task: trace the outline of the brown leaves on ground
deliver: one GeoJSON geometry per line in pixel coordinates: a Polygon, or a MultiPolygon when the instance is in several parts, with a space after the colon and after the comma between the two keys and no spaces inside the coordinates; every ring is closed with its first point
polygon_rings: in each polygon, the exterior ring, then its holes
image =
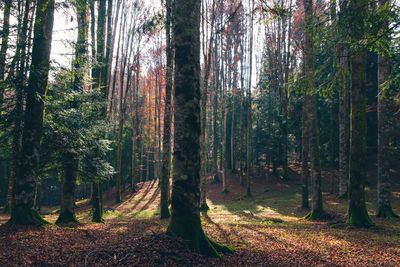
{"type": "MultiPolygon", "coordinates": [[[[293,174],[290,182],[285,183],[272,176],[267,177],[261,170],[257,176],[254,172],[252,182],[253,198],[244,198],[245,188],[239,185],[239,178],[233,175],[228,179],[230,194],[221,194],[221,184],[208,184],[208,203],[211,210],[206,214],[202,214],[203,227],[211,239],[235,248],[235,253],[218,259],[206,258],[187,249],[185,241],[164,235],[168,222],[158,220],[159,189],[157,180],[139,185],[139,190],[134,194],[124,193],[124,203],[114,206],[112,194],[108,195],[105,204],[107,211],[105,224],[90,224],[87,204],[83,204],[79,209],[79,218],[83,223],[78,226],[63,227],[52,226],[41,228],[0,226],[0,266],[364,266],[400,266],[400,220],[386,221],[372,217],[376,226],[371,229],[352,229],[341,223],[345,215],[346,201],[336,199],[334,195],[324,194],[327,212],[335,215],[335,222],[309,222],[301,218],[307,212],[298,208],[300,201],[300,190],[299,181],[293,174]]],[[[368,206],[372,215],[374,199],[374,188],[367,191],[368,206]]],[[[400,197],[397,186],[393,201],[396,212],[400,212],[400,197]]],[[[55,221],[56,214],[45,216],[49,221],[55,221]]],[[[3,215],[2,222],[7,219],[3,215]]]]}

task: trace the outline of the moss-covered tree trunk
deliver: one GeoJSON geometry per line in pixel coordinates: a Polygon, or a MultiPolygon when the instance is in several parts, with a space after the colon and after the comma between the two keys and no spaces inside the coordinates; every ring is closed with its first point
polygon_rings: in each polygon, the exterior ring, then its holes
{"type": "MultiPolygon", "coordinates": [[[[372,223],[366,208],[365,197],[366,163],[366,94],[365,76],[366,72],[366,50],[362,47],[356,46],[351,52],[351,93],[350,140],[350,155],[349,159],[350,163],[349,176],[349,196],[348,223],[353,226],[358,227],[370,227],[372,223]]],[[[350,29],[350,38],[353,44],[358,44],[363,39],[365,28],[365,21],[368,5],[367,0],[351,0],[349,4],[349,12],[350,16],[349,21],[352,26],[350,29]]]]}
{"type": "MultiPolygon", "coordinates": [[[[73,151],[69,151],[65,153],[63,161],[64,167],[64,177],[61,201],[60,214],[56,223],[61,224],[74,223],[78,222],[75,215],[75,191],[79,168],[79,155],[73,151]]],[[[88,42],[87,38],[88,36],[88,26],[86,22],[88,9],[87,0],[80,0],[75,2],[76,13],[78,25],[78,34],[75,48],[74,71],[74,75],[73,90],[77,93],[82,93],[84,88],[84,80],[87,69],[86,67],[88,42]]],[[[73,109],[78,108],[78,103],[76,100],[72,100],[70,104],[73,109]]]]}
{"type": "Polygon", "coordinates": [[[349,70],[348,67],[348,57],[347,50],[344,45],[340,45],[339,60],[339,70],[340,74],[339,91],[339,190],[338,194],[339,198],[343,198],[347,197],[348,189],[349,160],[349,122],[348,118],[349,114],[349,110],[348,81],[347,74],[349,70]]]}
{"type": "Polygon", "coordinates": [[[10,166],[10,175],[8,191],[8,200],[5,209],[6,213],[11,210],[13,193],[13,185],[18,176],[21,148],[23,113],[23,108],[24,96],[23,91],[25,90],[27,78],[25,74],[27,68],[25,59],[30,57],[26,57],[28,30],[28,20],[30,12],[30,5],[29,1],[18,3],[18,16],[17,39],[16,50],[11,65],[9,74],[7,78],[12,81],[15,88],[15,106],[13,112],[13,129],[12,152],[12,158],[10,166]]]}
{"type": "Polygon", "coordinates": [[[62,188],[62,193],[60,213],[58,218],[56,222],[58,224],[77,223],[78,221],[75,214],[75,195],[76,183],[78,175],[78,168],[79,164],[78,157],[76,153],[70,152],[71,153],[66,153],[63,159],[64,169],[64,175],[65,175],[62,188]]]}
{"type": "Polygon", "coordinates": [[[93,181],[92,184],[92,222],[99,223],[104,223],[103,216],[102,198],[102,194],[101,185],[99,181],[93,181]]]}
{"type": "Polygon", "coordinates": [[[206,255],[215,256],[225,248],[210,241],[203,231],[200,219],[200,190],[199,186],[200,178],[200,136],[201,132],[200,121],[201,114],[200,107],[200,1],[194,0],[176,0],[173,10],[173,14],[175,21],[174,33],[175,51],[175,74],[174,113],[175,117],[174,134],[174,163],[172,191],[172,214],[170,223],[167,230],[170,235],[177,236],[188,241],[189,246],[194,250],[206,255]]]}
{"type": "Polygon", "coordinates": [[[306,122],[309,133],[309,153],[311,165],[311,175],[312,197],[312,204],[310,213],[306,217],[307,219],[314,220],[323,219],[326,215],[323,209],[321,182],[320,157],[319,152],[319,134],[317,120],[317,109],[315,84],[314,63],[314,21],[313,0],[304,0],[305,20],[304,55],[304,69],[306,89],[305,98],[308,98],[307,105],[307,112],[306,116],[308,116],[306,122]]]}
{"type": "Polygon", "coordinates": [[[310,134],[308,126],[308,121],[309,117],[308,115],[309,111],[308,108],[310,105],[310,99],[306,94],[303,99],[302,110],[302,149],[301,153],[302,165],[302,208],[309,209],[309,183],[310,179],[309,162],[309,136],[310,134]]]}
{"type": "MultiPolygon", "coordinates": [[[[390,146],[391,148],[390,139],[391,133],[390,120],[393,113],[392,111],[393,103],[391,99],[393,99],[392,88],[384,88],[384,84],[388,81],[390,74],[390,62],[388,57],[384,54],[378,56],[378,80],[379,84],[378,105],[378,194],[377,217],[387,218],[398,217],[393,211],[391,204],[391,194],[390,171],[391,165],[390,146]]],[[[383,32],[388,32],[389,24],[388,20],[386,18],[382,26],[383,32]]],[[[390,0],[379,0],[379,6],[383,7],[390,4],[390,0]]],[[[389,35],[388,33],[381,39],[386,42],[386,45],[389,45],[389,35]]]]}
{"type": "MultiPolygon", "coordinates": [[[[339,99],[339,179],[338,198],[347,198],[348,194],[349,157],[349,70],[349,52],[348,45],[343,42],[337,44],[336,49],[337,62],[336,69],[338,73],[339,99]]],[[[347,28],[345,9],[349,8],[347,6],[348,2],[340,0],[339,4],[341,12],[339,14],[336,18],[337,22],[337,26],[336,33],[342,37],[346,36],[347,28]]]]}
{"type": "Polygon", "coordinates": [[[37,7],[34,30],[34,37],[32,51],[32,60],[27,90],[27,94],[25,116],[22,143],[21,161],[18,176],[15,182],[14,191],[14,200],[12,209],[10,222],[14,224],[39,225],[46,223],[34,209],[35,191],[36,185],[40,145],[40,141],[42,133],[44,106],[44,101],[46,93],[49,69],[52,38],[52,33],[54,18],[54,0],[38,0],[37,7]]]}
{"type": "MultiPolygon", "coordinates": [[[[107,89],[105,84],[102,84],[102,74],[104,74],[105,62],[104,63],[105,44],[106,40],[105,36],[106,14],[106,6],[107,0],[98,0],[97,23],[96,25],[95,6],[94,0],[91,0],[90,4],[91,18],[91,27],[92,49],[92,56],[94,61],[94,65],[92,71],[92,87],[101,90],[106,102],[107,89]]],[[[93,181],[92,184],[93,189],[92,200],[92,221],[98,223],[103,222],[102,215],[103,215],[102,204],[102,188],[101,181],[93,181]]],[[[106,117],[106,106],[104,106],[102,110],[103,117],[106,117]]]]}
{"type": "Polygon", "coordinates": [[[165,219],[170,217],[169,206],[169,195],[170,173],[171,151],[171,133],[172,111],[171,101],[172,95],[173,66],[173,62],[172,31],[171,33],[172,27],[172,8],[173,0],[166,0],[166,40],[167,44],[166,51],[167,55],[166,56],[166,76],[165,99],[164,124],[163,137],[163,154],[162,163],[161,186],[161,208],[160,215],[161,219],[165,219]]]}

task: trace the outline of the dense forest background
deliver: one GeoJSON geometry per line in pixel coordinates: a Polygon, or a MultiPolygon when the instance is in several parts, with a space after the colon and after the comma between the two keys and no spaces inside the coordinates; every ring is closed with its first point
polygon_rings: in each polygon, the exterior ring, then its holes
{"type": "MultiPolygon", "coordinates": [[[[258,234],[279,229],[283,223],[289,231],[328,231],[334,226],[364,249],[365,236],[378,239],[370,252],[382,246],[390,248],[388,253],[368,262],[369,256],[360,261],[357,250],[351,252],[351,262],[340,262],[340,256],[322,264],[395,266],[400,260],[398,256],[400,197],[400,8],[398,0],[301,0],[204,0],[200,1],[166,0],[155,1],[133,0],[1,0],[0,5],[1,40],[0,51],[0,205],[4,213],[0,218],[5,238],[24,225],[43,226],[53,222],[60,226],[95,227],[106,237],[104,226],[89,226],[91,222],[112,224],[130,217],[151,219],[148,224],[169,235],[156,237],[158,243],[181,243],[170,236],[188,241],[188,247],[211,257],[242,250],[233,239],[225,240],[208,229],[215,219],[229,229],[232,217],[253,229],[263,226],[258,234]],[[392,235],[393,239],[381,239],[385,235],[392,235]]],[[[270,260],[272,265],[296,264],[282,256],[270,260]]],[[[253,262],[240,262],[241,265],[267,264],[261,253],[253,262]]],[[[296,263],[305,265],[319,261],[312,257],[296,263]]],[[[247,233],[241,232],[236,239],[251,239],[247,233]]],[[[141,219],[130,226],[147,223],[141,219]]],[[[236,262],[237,252],[228,261],[236,262]]],[[[247,253],[256,256],[254,248],[247,253]]],[[[80,253],[91,255],[84,248],[80,253]]]]}

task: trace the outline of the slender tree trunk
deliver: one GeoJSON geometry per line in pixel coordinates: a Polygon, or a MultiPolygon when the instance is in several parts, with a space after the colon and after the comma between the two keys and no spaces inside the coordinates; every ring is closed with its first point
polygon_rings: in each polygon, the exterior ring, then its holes
{"type": "MultiPolygon", "coordinates": [[[[348,49],[345,44],[339,42],[337,49],[338,61],[337,59],[338,64],[337,68],[339,73],[339,187],[338,198],[347,198],[348,194],[349,159],[349,86],[349,53],[348,49]]],[[[347,8],[347,1],[340,1],[340,10],[343,11],[347,8]]],[[[343,13],[339,17],[339,25],[336,27],[343,27],[342,23],[343,19],[343,13]]]]}
{"type": "MultiPolygon", "coordinates": [[[[104,96],[105,101],[107,88],[105,84],[102,84],[102,76],[103,70],[105,66],[104,62],[105,42],[105,36],[106,0],[99,0],[98,10],[97,25],[97,33],[95,30],[95,7],[94,2],[91,2],[90,9],[91,7],[91,21],[92,26],[91,30],[92,36],[92,55],[95,60],[95,66],[93,66],[92,77],[93,88],[100,89],[104,96]],[[94,48],[94,43],[97,43],[96,48],[94,48]]],[[[92,221],[99,223],[103,222],[102,215],[103,214],[102,207],[103,198],[102,193],[102,188],[101,181],[93,181],[93,192],[92,207],[93,205],[92,221]]],[[[106,116],[106,104],[102,109],[102,113],[105,118],[106,116]]]]}
{"type": "Polygon", "coordinates": [[[311,166],[311,171],[312,201],[311,212],[306,217],[307,219],[314,220],[324,219],[327,216],[323,209],[323,205],[321,183],[320,156],[319,153],[319,134],[317,120],[315,80],[314,67],[314,25],[313,2],[312,0],[304,0],[305,16],[305,22],[306,28],[305,32],[304,53],[304,63],[305,79],[307,91],[305,97],[309,99],[306,103],[308,105],[307,112],[308,119],[306,120],[309,133],[309,143],[310,147],[309,151],[311,166]]]}
{"type": "MultiPolygon", "coordinates": [[[[6,60],[8,48],[9,41],[10,25],[10,17],[12,4],[12,0],[5,0],[4,3],[3,19],[2,38],[0,52],[0,82],[2,83],[4,81],[7,61],[6,60]]],[[[4,87],[1,83],[0,86],[0,105],[2,104],[3,100],[4,87]]]]}
{"type": "MultiPolygon", "coordinates": [[[[60,224],[67,223],[74,223],[78,222],[76,218],[74,209],[75,203],[75,194],[76,182],[78,177],[79,163],[79,158],[77,153],[69,151],[70,152],[65,153],[63,162],[64,164],[64,171],[65,175],[63,185],[60,213],[56,223],[60,224]]],[[[86,23],[87,9],[87,0],[81,0],[74,3],[77,11],[78,29],[78,34],[75,51],[74,74],[73,90],[78,93],[82,93],[84,89],[84,80],[87,68],[86,69],[87,51],[87,44],[88,28],[86,23]]],[[[78,109],[78,104],[76,100],[72,100],[71,108],[78,109]]]]}
{"type": "Polygon", "coordinates": [[[161,219],[165,219],[170,217],[170,213],[168,208],[169,204],[169,193],[170,175],[171,171],[170,167],[171,157],[171,133],[172,111],[171,100],[172,96],[172,92],[173,66],[173,58],[174,54],[172,44],[173,46],[172,35],[172,8],[173,0],[166,0],[166,40],[167,44],[166,51],[167,55],[166,56],[167,61],[166,64],[166,76],[165,99],[164,122],[163,150],[162,168],[161,185],[161,210],[160,215],[161,219]]]}
{"type": "MultiPolygon", "coordinates": [[[[227,166],[226,151],[226,141],[227,137],[226,133],[227,123],[227,98],[226,91],[225,91],[222,96],[222,116],[221,143],[221,171],[222,189],[222,193],[227,193],[229,192],[227,183],[226,170],[227,166]]],[[[222,90],[226,90],[224,84],[223,88],[225,88],[222,90]]]]}
{"type": "Polygon", "coordinates": [[[310,179],[309,162],[309,142],[310,130],[308,126],[309,114],[310,98],[308,95],[304,95],[303,101],[302,116],[302,157],[301,155],[302,161],[302,208],[309,209],[309,183],[310,179]]]}
{"type": "Polygon", "coordinates": [[[43,100],[45,98],[49,71],[53,24],[54,20],[54,0],[38,0],[37,4],[38,6],[36,14],[32,55],[32,60],[27,91],[27,96],[23,135],[20,171],[17,179],[15,183],[14,199],[10,222],[14,224],[41,225],[46,223],[34,209],[35,191],[37,178],[38,160],[42,132],[44,105],[43,100]]]}
{"type": "MultiPolygon", "coordinates": [[[[392,101],[391,88],[384,88],[384,83],[388,81],[390,74],[390,61],[386,55],[378,55],[378,82],[379,86],[378,101],[378,198],[377,217],[386,218],[399,217],[394,212],[391,205],[391,194],[390,171],[391,164],[390,147],[391,147],[390,140],[391,131],[390,124],[392,101]]],[[[378,5],[382,6],[390,4],[390,0],[380,0],[378,5]]],[[[385,20],[383,27],[383,31],[387,31],[389,24],[388,20],[385,20]]],[[[385,41],[389,41],[389,35],[387,34],[383,37],[385,41]]]]}
{"type": "MultiPolygon", "coordinates": [[[[201,142],[200,140],[201,148],[201,190],[200,208],[203,212],[209,209],[206,200],[206,193],[207,171],[207,112],[208,93],[209,83],[209,78],[211,66],[212,54],[212,49],[214,41],[214,33],[215,11],[215,2],[213,2],[212,9],[212,18],[210,27],[211,33],[210,38],[204,58],[205,63],[205,67],[202,87],[201,98],[201,142]]],[[[208,11],[207,6],[203,9],[203,13],[208,11]]],[[[203,20],[203,26],[205,23],[203,20]]],[[[206,40],[203,41],[206,42],[206,40]]]]}
{"type": "Polygon", "coordinates": [[[249,78],[248,76],[249,81],[247,95],[247,120],[246,143],[246,149],[247,153],[246,158],[246,184],[247,182],[246,191],[246,195],[251,197],[251,178],[250,173],[252,162],[252,104],[252,82],[253,48],[253,34],[254,12],[254,0],[251,0],[250,3],[251,12],[250,23],[249,49],[249,78]]]}

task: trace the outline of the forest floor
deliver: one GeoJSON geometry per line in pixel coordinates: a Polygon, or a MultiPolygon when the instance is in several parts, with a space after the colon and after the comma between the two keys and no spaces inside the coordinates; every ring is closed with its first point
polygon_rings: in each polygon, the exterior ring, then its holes
{"type": "MultiPolygon", "coordinates": [[[[301,184],[297,165],[292,165],[290,180],[286,183],[274,176],[268,176],[263,169],[252,177],[252,197],[244,197],[245,188],[240,186],[238,177],[233,175],[228,178],[229,193],[221,195],[221,184],[208,183],[208,203],[210,210],[202,215],[202,224],[209,237],[223,244],[229,245],[235,249],[235,253],[216,258],[206,258],[187,250],[183,240],[172,238],[164,234],[168,224],[168,220],[159,220],[159,192],[158,181],[151,181],[139,184],[139,190],[133,194],[125,191],[123,204],[114,205],[112,193],[107,195],[105,203],[105,224],[90,224],[90,208],[85,200],[79,203],[78,214],[81,225],[67,227],[49,226],[42,229],[0,226],[0,266],[364,266],[400,266],[400,219],[384,220],[373,217],[376,190],[373,186],[366,189],[367,206],[375,225],[372,229],[353,229],[344,224],[347,204],[347,200],[337,200],[334,195],[324,192],[325,209],[334,217],[329,222],[310,222],[302,218],[308,212],[299,208],[301,200],[301,184]]],[[[396,184],[393,196],[393,205],[397,214],[400,214],[400,184],[396,184]]],[[[57,217],[55,208],[44,209],[44,218],[53,223],[57,217]]],[[[329,184],[330,176],[335,172],[323,172],[325,184],[329,184]]],[[[3,214],[0,218],[0,225],[6,221],[7,217],[3,214]]]]}

